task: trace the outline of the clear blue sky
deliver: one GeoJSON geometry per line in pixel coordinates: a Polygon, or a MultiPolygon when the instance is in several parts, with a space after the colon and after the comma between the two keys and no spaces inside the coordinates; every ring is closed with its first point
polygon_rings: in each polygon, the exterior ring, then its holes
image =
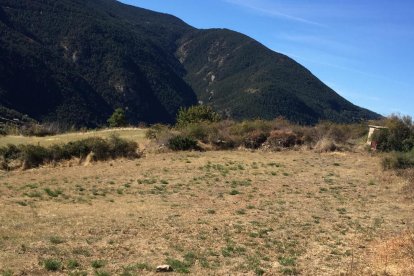
{"type": "Polygon", "coordinates": [[[248,35],[275,51],[288,55],[306,67],[322,81],[353,103],[385,115],[393,113],[414,116],[414,0],[234,0],[210,0],[206,1],[190,0],[121,0],[125,3],[157,11],[175,15],[194,27],[201,28],[228,28],[248,35]]]}

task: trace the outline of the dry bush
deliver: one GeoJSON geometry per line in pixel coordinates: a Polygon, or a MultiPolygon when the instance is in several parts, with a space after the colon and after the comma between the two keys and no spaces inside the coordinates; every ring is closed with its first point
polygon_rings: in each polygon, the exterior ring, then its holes
{"type": "Polygon", "coordinates": [[[326,137],[324,137],[317,142],[314,148],[315,152],[321,153],[326,152],[331,152],[335,151],[339,149],[337,145],[335,144],[334,140],[326,137]]]}
{"type": "Polygon", "coordinates": [[[338,124],[330,122],[322,122],[317,125],[313,127],[304,127],[296,131],[303,132],[304,142],[308,144],[315,145],[321,140],[326,139],[332,140],[335,144],[346,144],[352,140],[356,140],[361,138],[367,135],[368,129],[366,124],[338,124]]]}
{"type": "Polygon", "coordinates": [[[290,130],[275,130],[270,133],[270,134],[266,142],[266,147],[267,147],[274,150],[278,150],[284,148],[290,148],[303,143],[301,138],[298,137],[297,134],[290,130]]]}
{"type": "Polygon", "coordinates": [[[244,139],[243,145],[247,148],[252,149],[257,149],[261,147],[263,143],[265,143],[268,138],[269,134],[268,132],[264,132],[259,130],[256,130],[252,132],[246,135],[246,136],[244,139]]]}

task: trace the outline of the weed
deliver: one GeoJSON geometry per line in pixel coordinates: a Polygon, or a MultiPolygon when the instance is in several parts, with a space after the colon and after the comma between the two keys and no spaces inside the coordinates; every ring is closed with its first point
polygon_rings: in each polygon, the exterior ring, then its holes
{"type": "Polygon", "coordinates": [[[80,265],[78,261],[76,260],[72,260],[74,259],[70,260],[69,260],[67,264],[67,268],[70,269],[76,269],[80,267],[80,265]]]}
{"type": "Polygon", "coordinates": [[[237,215],[242,215],[246,214],[246,210],[244,209],[240,209],[236,210],[236,212],[237,215]]]}
{"type": "Polygon", "coordinates": [[[278,258],[279,263],[283,266],[294,266],[296,263],[296,259],[293,257],[286,256],[282,256],[278,258]]]}
{"type": "Polygon", "coordinates": [[[168,258],[166,262],[167,262],[167,264],[171,266],[175,272],[182,273],[190,273],[190,271],[189,269],[191,265],[188,263],[176,259],[172,259],[168,258]]]}
{"type": "Polygon", "coordinates": [[[337,208],[338,213],[342,215],[346,214],[347,212],[345,208],[337,208]]]}
{"type": "Polygon", "coordinates": [[[62,194],[64,193],[60,190],[59,189],[53,190],[49,188],[45,188],[44,190],[48,196],[49,195],[51,197],[57,197],[62,194]]]}
{"type": "Polygon", "coordinates": [[[238,190],[234,189],[230,191],[230,195],[237,195],[241,193],[238,191],[238,190]]]}
{"type": "Polygon", "coordinates": [[[95,271],[95,275],[98,276],[110,276],[111,274],[109,272],[105,271],[95,271]]]}
{"type": "Polygon", "coordinates": [[[8,269],[0,271],[1,275],[2,276],[13,276],[14,274],[12,270],[8,269]]]}
{"type": "Polygon", "coordinates": [[[65,242],[66,241],[62,238],[58,236],[51,236],[49,239],[49,241],[53,244],[61,244],[65,242]]]}
{"type": "Polygon", "coordinates": [[[102,260],[94,260],[93,262],[92,260],[91,266],[96,269],[104,267],[106,265],[106,261],[102,260]]]}
{"type": "Polygon", "coordinates": [[[54,259],[48,259],[44,261],[44,267],[49,271],[56,271],[60,270],[62,266],[61,261],[54,259]]]}
{"type": "Polygon", "coordinates": [[[149,265],[145,263],[136,263],[138,264],[134,264],[123,267],[123,271],[121,274],[121,276],[129,276],[136,275],[135,273],[138,271],[143,271],[143,270],[147,271],[151,271],[152,269],[153,268],[149,265]]]}

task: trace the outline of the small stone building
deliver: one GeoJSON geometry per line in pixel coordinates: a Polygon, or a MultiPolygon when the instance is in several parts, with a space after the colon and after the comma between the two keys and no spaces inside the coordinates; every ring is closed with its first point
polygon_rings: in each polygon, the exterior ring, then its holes
{"type": "Polygon", "coordinates": [[[384,129],[388,129],[387,127],[371,125],[369,125],[369,131],[367,141],[367,145],[369,145],[372,147],[370,148],[376,149],[377,143],[377,142],[372,140],[373,134],[377,131],[383,130],[384,129]]]}

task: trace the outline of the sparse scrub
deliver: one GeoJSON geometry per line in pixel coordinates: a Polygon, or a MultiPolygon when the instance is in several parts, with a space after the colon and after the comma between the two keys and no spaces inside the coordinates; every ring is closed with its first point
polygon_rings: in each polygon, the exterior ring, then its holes
{"type": "Polygon", "coordinates": [[[53,162],[58,162],[64,160],[68,160],[72,158],[78,158],[85,159],[92,151],[96,160],[104,160],[113,159],[121,157],[132,158],[136,158],[140,156],[136,152],[138,146],[136,142],[126,140],[114,135],[108,139],[98,138],[89,138],[60,145],[54,145],[48,148],[36,145],[10,145],[0,148],[0,153],[3,164],[3,168],[8,168],[10,163],[17,160],[21,162],[24,169],[34,168],[46,163],[53,162]]]}
{"type": "Polygon", "coordinates": [[[271,149],[276,149],[288,148],[293,147],[293,146],[302,144],[302,141],[298,138],[296,134],[290,130],[276,130],[272,131],[267,139],[266,145],[271,149]]]}
{"type": "Polygon", "coordinates": [[[382,160],[382,165],[385,170],[394,169],[404,169],[413,168],[414,166],[414,149],[410,152],[395,152],[387,154],[382,160]]]}
{"type": "Polygon", "coordinates": [[[244,143],[243,143],[246,148],[253,149],[257,149],[261,147],[264,142],[268,139],[269,133],[263,132],[259,130],[255,130],[247,135],[244,139],[244,143]]]}

